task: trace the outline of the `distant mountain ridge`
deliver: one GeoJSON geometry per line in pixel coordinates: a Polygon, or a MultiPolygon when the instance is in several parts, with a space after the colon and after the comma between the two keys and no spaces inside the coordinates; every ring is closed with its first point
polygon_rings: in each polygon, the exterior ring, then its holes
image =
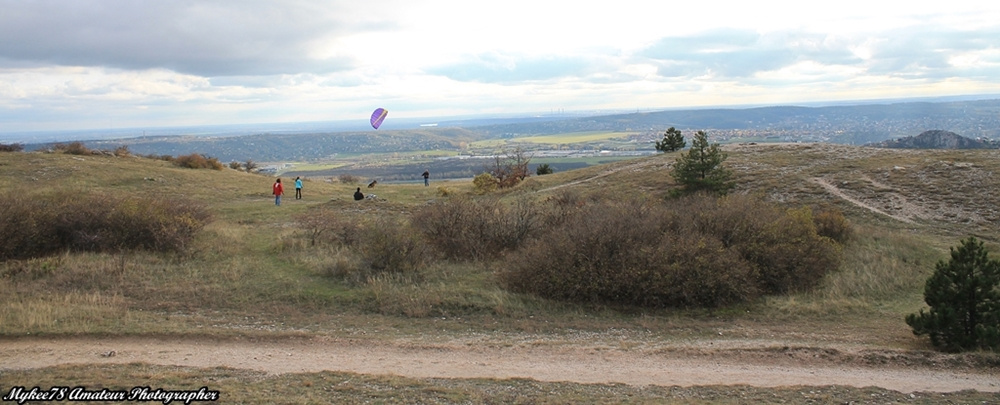
{"type": "MultiPolygon", "coordinates": [[[[504,140],[543,135],[591,132],[619,132],[634,137],[630,150],[654,150],[654,143],[667,127],[674,127],[688,134],[704,129],[713,140],[723,143],[765,139],[786,142],[821,142],[857,145],[868,145],[935,128],[943,128],[980,139],[1000,139],[1000,98],[970,101],[930,102],[909,102],[817,107],[785,106],[732,109],[719,108],[675,110],[592,116],[565,115],[449,121],[438,121],[438,125],[399,130],[378,130],[327,131],[314,127],[299,133],[290,123],[279,132],[255,132],[249,135],[201,133],[194,135],[168,135],[158,132],[153,136],[82,141],[90,148],[108,150],[127,145],[134,154],[175,156],[194,153],[215,157],[225,162],[251,159],[260,162],[319,161],[350,154],[395,153],[422,153],[428,151],[468,152],[469,146],[483,140],[504,140]]],[[[52,143],[24,144],[26,151],[50,148],[52,143]]],[[[238,130],[250,131],[257,127],[246,127],[238,130]]]]}
{"type": "Polygon", "coordinates": [[[905,137],[883,141],[872,145],[878,147],[902,149],[994,149],[1000,147],[1000,144],[989,140],[973,139],[964,137],[953,132],[941,130],[929,130],[923,132],[916,136],[905,137]]]}

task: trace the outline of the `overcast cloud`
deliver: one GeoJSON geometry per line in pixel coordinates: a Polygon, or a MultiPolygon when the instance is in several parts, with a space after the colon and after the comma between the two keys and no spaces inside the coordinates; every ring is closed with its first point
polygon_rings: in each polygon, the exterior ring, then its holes
{"type": "Polygon", "coordinates": [[[977,1],[892,2],[842,1],[819,5],[798,1],[721,2],[705,1],[677,5],[648,0],[626,0],[593,6],[592,2],[506,0],[502,2],[435,1],[268,1],[0,0],[0,133],[36,130],[77,129],[365,119],[372,109],[385,106],[396,117],[444,116],[491,113],[531,113],[557,110],[638,109],[715,105],[788,104],[821,101],[1000,93],[1000,3],[977,1]]]}

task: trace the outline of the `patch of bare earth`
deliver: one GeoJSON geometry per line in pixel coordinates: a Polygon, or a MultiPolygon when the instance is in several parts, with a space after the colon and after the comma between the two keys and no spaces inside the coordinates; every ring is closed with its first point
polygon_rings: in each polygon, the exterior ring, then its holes
{"type": "Polygon", "coordinates": [[[221,366],[276,374],[331,371],[424,378],[529,378],[541,381],[671,386],[744,385],[763,387],[838,385],[860,387],[876,386],[901,392],[951,392],[965,390],[1000,393],[1000,378],[996,364],[983,364],[979,360],[940,354],[865,350],[853,351],[799,347],[715,347],[711,342],[669,347],[627,348],[583,342],[563,344],[533,344],[529,341],[507,345],[483,344],[470,341],[458,341],[435,344],[324,338],[257,340],[239,339],[115,337],[111,338],[17,338],[0,340],[0,369],[33,369],[65,364],[91,364],[140,363],[208,368],[221,366]]]}

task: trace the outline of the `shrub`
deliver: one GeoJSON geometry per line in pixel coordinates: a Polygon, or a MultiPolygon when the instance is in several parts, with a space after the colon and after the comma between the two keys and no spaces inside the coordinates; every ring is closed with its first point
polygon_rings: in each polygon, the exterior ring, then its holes
{"type": "Polygon", "coordinates": [[[116,147],[114,151],[113,152],[114,156],[119,157],[130,157],[131,153],[128,146],[126,145],[123,145],[116,147]]]}
{"type": "Polygon", "coordinates": [[[809,208],[794,210],[783,210],[758,198],[743,195],[714,198],[704,195],[684,199],[687,203],[685,218],[690,218],[696,230],[716,237],[728,248],[734,249],[758,271],[758,283],[763,292],[773,294],[804,290],[812,287],[828,272],[839,266],[839,249],[828,240],[817,234],[809,208]]]}
{"type": "Polygon", "coordinates": [[[356,184],[360,183],[360,178],[356,176],[349,174],[342,174],[338,176],[338,179],[341,183],[346,184],[356,184]]]}
{"type": "Polygon", "coordinates": [[[551,199],[559,208],[546,217],[549,228],[536,239],[506,256],[506,268],[498,272],[498,278],[504,286],[514,291],[567,300],[656,307],[711,307],[749,301],[763,294],[776,294],[810,288],[826,273],[836,268],[839,262],[839,250],[827,239],[816,234],[807,209],[786,211],[752,197],[715,198],[701,195],[673,200],[671,206],[635,201],[581,203],[569,197],[551,199]]]}
{"type": "Polygon", "coordinates": [[[536,175],[540,176],[543,175],[551,174],[553,173],[553,169],[551,168],[549,164],[545,163],[541,164],[536,167],[536,175]]]}
{"type": "Polygon", "coordinates": [[[0,234],[3,238],[0,250],[0,260],[40,257],[66,250],[104,252],[139,249],[159,252],[183,250],[195,235],[209,220],[210,216],[204,208],[189,201],[175,198],[121,197],[102,195],[34,195],[25,197],[9,195],[0,198],[0,234]]]}
{"type": "Polygon", "coordinates": [[[180,167],[195,169],[204,169],[223,170],[223,165],[216,158],[208,157],[198,154],[187,155],[179,156],[174,160],[174,164],[180,167]]]}
{"type": "Polygon", "coordinates": [[[358,223],[344,219],[337,210],[329,207],[319,207],[298,215],[295,218],[299,226],[305,233],[311,246],[320,245],[334,245],[353,246],[358,243],[359,235],[363,230],[358,223]]]}
{"type": "Polygon", "coordinates": [[[0,143],[0,152],[18,152],[23,151],[24,147],[22,144],[6,144],[0,143]]]}
{"type": "Polygon", "coordinates": [[[505,204],[496,198],[456,198],[444,202],[428,206],[414,213],[412,220],[413,225],[435,249],[449,258],[460,259],[481,259],[497,257],[506,251],[512,250],[518,247],[539,231],[543,223],[541,213],[533,207],[528,200],[521,198],[510,204],[505,204]]]}
{"type": "Polygon", "coordinates": [[[173,162],[177,159],[174,156],[170,155],[164,155],[148,154],[142,156],[149,159],[158,160],[160,160],[168,162],[173,162]]]}
{"type": "Polygon", "coordinates": [[[357,222],[345,219],[335,209],[325,207],[309,211],[296,217],[297,222],[312,245],[329,245],[343,248],[337,252],[336,267],[327,272],[357,284],[362,284],[370,277],[384,273],[393,273],[404,274],[410,277],[419,277],[419,271],[434,259],[432,250],[407,223],[381,218],[363,222],[357,222]]]}
{"type": "Polygon", "coordinates": [[[818,209],[813,216],[813,221],[816,227],[817,233],[822,236],[827,237],[840,243],[843,243],[849,240],[853,234],[853,229],[850,223],[838,208],[831,206],[825,206],[818,209]]]}
{"type": "Polygon", "coordinates": [[[68,154],[77,155],[94,155],[99,152],[87,148],[82,142],[76,141],[68,144],[58,143],[52,146],[54,151],[68,154]]]}
{"type": "Polygon", "coordinates": [[[358,248],[363,265],[372,272],[368,275],[390,272],[416,275],[418,271],[427,265],[432,258],[431,250],[408,225],[402,222],[381,217],[365,225],[359,235],[358,248]]]}
{"type": "Polygon", "coordinates": [[[930,309],[926,312],[922,309],[916,314],[907,315],[905,319],[915,335],[928,335],[934,346],[950,352],[981,349],[1000,350],[1000,273],[1000,261],[989,259],[982,242],[970,236],[958,246],[950,249],[951,259],[946,263],[942,261],[938,262],[934,273],[925,283],[924,298],[930,309]]]}
{"type": "Polygon", "coordinates": [[[230,169],[237,170],[241,170],[242,168],[242,164],[236,161],[231,161],[228,166],[229,166],[230,169]]]}
{"type": "Polygon", "coordinates": [[[498,179],[489,173],[482,173],[474,177],[473,182],[473,191],[475,194],[482,195],[496,191],[500,186],[498,179]]]}

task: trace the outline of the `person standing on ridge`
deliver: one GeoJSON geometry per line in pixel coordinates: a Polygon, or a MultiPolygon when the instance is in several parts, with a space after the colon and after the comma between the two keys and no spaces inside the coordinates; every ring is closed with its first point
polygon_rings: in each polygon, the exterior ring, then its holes
{"type": "Polygon", "coordinates": [[[429,185],[428,183],[429,175],[429,171],[427,170],[425,170],[422,175],[422,176],[424,179],[424,181],[425,187],[429,185]]]}
{"type": "Polygon", "coordinates": [[[283,194],[283,187],[281,183],[281,179],[277,178],[275,183],[273,185],[273,194],[275,197],[275,205],[280,206],[281,201],[281,197],[283,194]]]}
{"type": "Polygon", "coordinates": [[[302,181],[300,177],[296,177],[295,182],[296,199],[298,200],[302,199],[302,181]]]}

